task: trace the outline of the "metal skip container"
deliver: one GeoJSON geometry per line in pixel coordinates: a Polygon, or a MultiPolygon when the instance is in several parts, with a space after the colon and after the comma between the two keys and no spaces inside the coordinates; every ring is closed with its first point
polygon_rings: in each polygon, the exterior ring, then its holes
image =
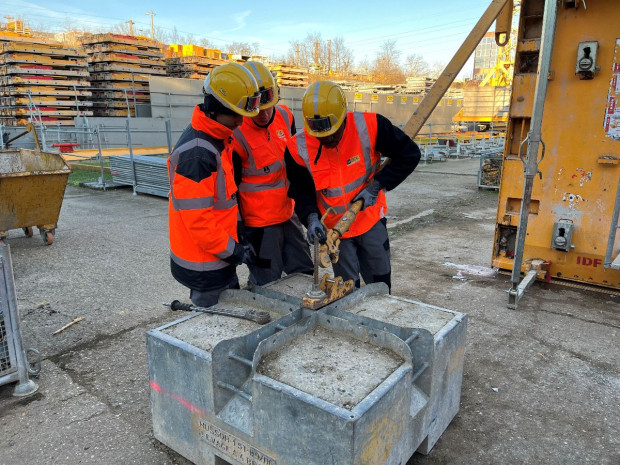
{"type": "MultiPolygon", "coordinates": [[[[225,291],[217,308],[246,307],[271,312],[272,322],[263,326],[248,321],[213,315],[192,315],[148,332],[147,341],[154,434],[157,439],[197,464],[389,464],[404,464],[416,450],[427,453],[458,410],[464,351],[466,315],[428,306],[422,319],[432,326],[431,330],[415,326],[415,314],[409,324],[403,319],[391,323],[354,312],[375,299],[392,299],[383,283],[363,288],[319,311],[302,309],[293,296],[265,287],[247,291],[225,291]],[[451,335],[460,333],[439,351],[446,360],[437,360],[437,337],[442,331],[451,335]],[[444,372],[443,381],[438,379],[437,363],[444,372]]],[[[278,282],[298,278],[294,274],[278,282]]],[[[451,338],[439,336],[443,344],[451,338]]]]}
{"type": "Polygon", "coordinates": [[[12,149],[0,151],[0,241],[7,236],[9,230],[22,228],[27,236],[32,236],[32,226],[37,226],[45,244],[49,245],[53,243],[55,231],[63,199],[68,177],[72,171],[60,154],[41,151],[35,136],[37,149],[12,149]]]}

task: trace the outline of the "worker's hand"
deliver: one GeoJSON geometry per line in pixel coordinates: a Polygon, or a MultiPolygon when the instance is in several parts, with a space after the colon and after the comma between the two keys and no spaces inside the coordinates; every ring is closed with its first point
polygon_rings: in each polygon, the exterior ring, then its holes
{"type": "Polygon", "coordinates": [[[252,245],[248,243],[247,244],[243,244],[244,252],[243,258],[242,259],[242,263],[248,265],[253,263],[256,257],[256,254],[254,249],[252,245]]]}
{"type": "Polygon", "coordinates": [[[314,244],[315,238],[317,238],[321,244],[325,243],[327,238],[325,230],[322,224],[319,219],[318,214],[314,213],[308,214],[307,224],[308,222],[307,231],[307,239],[310,244],[314,244]]]}
{"type": "Polygon", "coordinates": [[[376,204],[379,193],[383,187],[379,182],[375,180],[369,185],[355,196],[351,203],[353,203],[359,200],[363,200],[362,211],[366,208],[376,204]]]}
{"type": "Polygon", "coordinates": [[[238,218],[237,223],[237,230],[238,242],[243,245],[248,243],[247,232],[245,225],[242,219],[238,218]]]}
{"type": "Polygon", "coordinates": [[[240,265],[242,263],[249,263],[252,259],[249,249],[250,246],[245,246],[237,242],[236,241],[235,246],[233,253],[229,256],[222,259],[231,265],[236,266],[240,265]]]}

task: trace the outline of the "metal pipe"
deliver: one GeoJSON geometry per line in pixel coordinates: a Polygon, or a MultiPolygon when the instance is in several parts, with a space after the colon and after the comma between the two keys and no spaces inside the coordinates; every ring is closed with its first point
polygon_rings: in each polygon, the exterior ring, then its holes
{"type": "MultiPolygon", "coordinates": [[[[524,181],[519,223],[515,245],[515,252],[511,279],[512,285],[509,295],[517,294],[521,273],[521,269],[523,261],[524,249],[534,178],[538,172],[538,157],[539,145],[542,141],[541,130],[544,105],[547,90],[549,70],[552,56],[557,13],[557,0],[547,0],[545,3],[537,78],[530,128],[527,137],[528,143],[526,160],[524,162],[524,181]]],[[[519,298],[514,303],[515,309],[519,298]]],[[[544,142],[542,154],[544,157],[544,142]]]]}
{"type": "Polygon", "coordinates": [[[620,179],[619,177],[615,201],[614,208],[611,221],[610,230],[606,251],[604,263],[604,268],[609,268],[611,265],[613,260],[612,257],[617,231],[619,227],[618,222],[620,214],[620,179]]]}
{"type": "Polygon", "coordinates": [[[169,119],[165,121],[165,126],[167,139],[168,149],[168,150],[169,155],[172,151],[172,135],[171,126],[171,122],[169,119]]]}
{"type": "Polygon", "coordinates": [[[251,402],[253,398],[249,394],[242,390],[228,383],[223,382],[218,380],[217,385],[220,387],[228,390],[238,395],[251,402]]]}
{"type": "Polygon", "coordinates": [[[106,189],[104,167],[102,153],[102,147],[100,131],[100,125],[96,125],[98,126],[94,129],[97,135],[98,151],[99,149],[98,156],[100,164],[101,182],[104,192],[106,189]]]}
{"type": "Polygon", "coordinates": [[[128,145],[131,165],[132,171],[132,179],[133,195],[136,196],[137,194],[136,190],[137,182],[135,166],[131,136],[130,123],[129,118],[126,121],[126,126],[128,145]]]}
{"type": "Polygon", "coordinates": [[[232,352],[229,353],[229,358],[233,360],[237,361],[250,367],[254,366],[252,360],[247,359],[236,354],[232,352]]]}
{"type": "Polygon", "coordinates": [[[29,395],[33,393],[38,389],[38,385],[28,378],[28,367],[26,357],[22,347],[22,340],[19,322],[19,315],[16,294],[14,284],[13,268],[11,258],[9,245],[0,241],[0,264],[4,278],[4,284],[3,289],[6,293],[6,299],[8,307],[8,313],[10,326],[10,330],[16,350],[15,355],[19,382],[14,390],[13,395],[17,397],[21,397],[29,395]]]}

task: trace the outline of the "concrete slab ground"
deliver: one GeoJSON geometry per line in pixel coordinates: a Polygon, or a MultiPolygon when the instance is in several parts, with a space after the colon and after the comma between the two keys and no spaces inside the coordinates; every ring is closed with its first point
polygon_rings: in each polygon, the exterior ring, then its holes
{"type": "MultiPolygon", "coordinates": [[[[415,455],[409,464],[620,464],[620,297],[551,284],[534,284],[516,311],[506,309],[509,278],[490,270],[497,193],[476,188],[477,160],[452,160],[419,167],[407,181],[388,196],[393,270],[393,293],[469,314],[467,350],[460,412],[428,456],[415,455]]],[[[146,331],[180,317],[160,304],[175,298],[187,300],[188,292],[169,275],[166,200],[146,195],[132,196],[130,188],[105,192],[68,187],[54,244],[47,248],[37,235],[29,240],[16,230],[9,235],[25,347],[36,347],[44,357],[36,395],[19,400],[11,396],[14,385],[0,386],[0,465],[19,464],[186,464],[190,463],[152,437],[145,339],[146,331]],[[85,319],[55,336],[51,333],[78,317],[85,319]]],[[[242,283],[247,280],[247,269],[238,269],[242,283]]]]}

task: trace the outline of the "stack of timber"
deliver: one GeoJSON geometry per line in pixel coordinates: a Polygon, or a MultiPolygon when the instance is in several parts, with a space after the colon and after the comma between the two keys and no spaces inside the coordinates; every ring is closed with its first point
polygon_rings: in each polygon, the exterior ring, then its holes
{"type": "Polygon", "coordinates": [[[135,116],[135,104],[150,104],[149,79],[150,75],[166,75],[166,70],[160,43],[147,38],[106,33],[107,34],[96,34],[83,38],[82,42],[88,54],[88,60],[93,97],[94,116],[135,116]]]}
{"type": "Polygon", "coordinates": [[[9,32],[0,33],[0,124],[9,126],[24,125],[30,122],[46,124],[73,124],[73,118],[78,115],[92,116],[87,64],[86,54],[80,50],[65,48],[58,42],[48,39],[36,38],[9,32]]]}
{"type": "Polygon", "coordinates": [[[276,79],[277,85],[284,87],[308,87],[308,74],[304,69],[295,67],[290,65],[280,64],[282,65],[276,65],[269,68],[276,79]]]}
{"type": "Polygon", "coordinates": [[[171,44],[166,52],[166,72],[168,76],[189,79],[204,79],[212,69],[220,65],[228,62],[221,57],[221,51],[217,49],[208,49],[195,45],[191,45],[171,44]]]}

